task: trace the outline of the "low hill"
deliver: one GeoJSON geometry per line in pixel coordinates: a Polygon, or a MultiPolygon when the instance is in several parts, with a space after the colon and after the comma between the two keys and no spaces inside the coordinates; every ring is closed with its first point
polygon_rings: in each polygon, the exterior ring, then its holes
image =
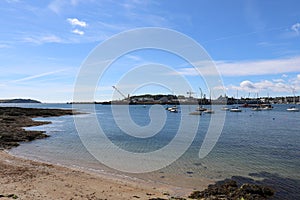
{"type": "Polygon", "coordinates": [[[29,99],[3,99],[5,100],[0,100],[0,103],[41,103],[40,101],[29,99]]]}

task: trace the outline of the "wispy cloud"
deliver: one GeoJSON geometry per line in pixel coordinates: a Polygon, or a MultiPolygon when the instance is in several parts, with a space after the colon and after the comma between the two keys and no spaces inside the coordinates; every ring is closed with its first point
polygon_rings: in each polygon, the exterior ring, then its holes
{"type": "Polygon", "coordinates": [[[7,3],[16,3],[20,2],[20,0],[6,0],[7,3]]]}
{"type": "Polygon", "coordinates": [[[23,42],[33,43],[35,44],[52,43],[58,43],[62,42],[62,39],[59,37],[55,35],[46,35],[42,36],[32,36],[23,38],[23,42]]]}
{"type": "MultiPolygon", "coordinates": [[[[266,60],[248,61],[237,61],[233,62],[229,61],[216,61],[216,66],[221,75],[226,76],[248,76],[261,75],[282,74],[295,72],[299,72],[300,68],[300,56],[296,57],[277,59],[266,60]]],[[[199,75],[197,71],[193,68],[189,67],[187,68],[182,68],[177,71],[181,74],[189,76],[195,76],[199,75]]],[[[201,73],[205,75],[212,75],[211,66],[205,66],[200,68],[201,73]]],[[[195,65],[200,64],[198,63],[194,63],[195,65]]]]}
{"type": "Polygon", "coordinates": [[[3,48],[9,48],[12,47],[6,44],[0,44],[0,49],[3,48]]]}
{"type": "Polygon", "coordinates": [[[52,11],[56,13],[59,13],[60,12],[62,7],[65,3],[65,1],[57,0],[55,0],[51,2],[48,6],[48,8],[52,11]]]}
{"type": "Polygon", "coordinates": [[[24,78],[13,80],[8,82],[14,83],[17,83],[31,80],[39,78],[44,77],[55,74],[65,71],[69,70],[67,69],[60,69],[62,70],[58,70],[44,73],[34,75],[28,76],[24,78]]]}
{"type": "Polygon", "coordinates": [[[298,34],[296,35],[299,35],[300,27],[300,23],[295,23],[297,24],[293,24],[291,27],[291,31],[292,30],[298,34]]]}
{"type": "Polygon", "coordinates": [[[66,7],[69,6],[76,6],[78,5],[80,1],[84,1],[82,0],[54,0],[49,3],[48,8],[52,11],[58,14],[66,7]]]}
{"type": "Polygon", "coordinates": [[[273,82],[279,83],[282,82],[282,83],[286,81],[282,79],[273,79],[273,82]]]}
{"type": "Polygon", "coordinates": [[[87,23],[85,21],[81,21],[76,18],[68,18],[67,20],[72,26],[76,26],[85,27],[87,26],[87,23]]]}

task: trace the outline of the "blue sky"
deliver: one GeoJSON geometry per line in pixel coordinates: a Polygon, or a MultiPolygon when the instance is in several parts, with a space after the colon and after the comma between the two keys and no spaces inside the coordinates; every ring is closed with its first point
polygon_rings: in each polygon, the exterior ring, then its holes
{"type": "MultiPolygon", "coordinates": [[[[225,1],[197,0],[181,1],[177,0],[155,1],[126,0],[122,1],[100,0],[34,0],[30,1],[20,0],[1,0],[0,5],[1,16],[0,21],[0,86],[1,90],[0,99],[13,98],[31,98],[40,100],[44,102],[64,102],[72,100],[75,80],[81,65],[90,52],[100,43],[118,33],[135,28],[148,27],[157,27],[173,29],[187,35],[202,45],[213,60],[222,76],[227,95],[235,96],[238,90],[239,96],[250,96],[254,97],[257,92],[262,96],[280,96],[292,95],[293,90],[300,96],[300,2],[296,0],[258,1],[245,1],[233,0],[225,1]]],[[[117,60],[105,74],[101,80],[95,95],[96,100],[107,100],[111,98],[113,90],[111,86],[116,84],[121,77],[134,67],[152,62],[164,64],[172,68],[187,79],[199,97],[199,86],[208,94],[210,90],[205,87],[203,80],[190,65],[185,64],[183,60],[165,52],[146,50],[131,53],[117,60]]],[[[155,85],[137,89],[135,93],[170,93],[170,91],[155,85]]],[[[172,81],[171,74],[165,78],[172,81]]],[[[122,91],[126,91],[125,86],[120,86],[122,91]]]]}

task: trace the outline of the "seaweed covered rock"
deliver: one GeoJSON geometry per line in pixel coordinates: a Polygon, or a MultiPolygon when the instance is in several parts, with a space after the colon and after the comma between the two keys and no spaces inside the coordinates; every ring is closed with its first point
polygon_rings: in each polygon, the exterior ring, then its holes
{"type": "Polygon", "coordinates": [[[249,200],[259,200],[268,199],[274,195],[275,191],[271,188],[267,186],[258,185],[254,184],[243,184],[243,185],[239,187],[236,181],[232,180],[228,180],[224,182],[218,182],[215,184],[207,186],[209,187],[203,191],[195,191],[188,197],[194,199],[216,200],[223,200],[221,199],[228,200],[242,199],[249,200]]]}
{"type": "Polygon", "coordinates": [[[48,137],[44,132],[40,131],[27,131],[23,129],[23,127],[36,126],[51,123],[46,121],[40,122],[42,121],[33,121],[32,118],[37,117],[46,117],[67,115],[78,114],[73,112],[72,110],[52,109],[41,109],[31,108],[9,107],[0,107],[0,149],[8,149],[19,145],[19,142],[25,142],[43,138],[48,137]]]}

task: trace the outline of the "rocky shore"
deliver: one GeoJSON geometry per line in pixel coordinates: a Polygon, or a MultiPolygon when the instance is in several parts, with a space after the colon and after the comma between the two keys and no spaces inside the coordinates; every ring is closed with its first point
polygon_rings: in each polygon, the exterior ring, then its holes
{"type": "Polygon", "coordinates": [[[20,142],[25,142],[43,138],[48,137],[44,132],[40,131],[28,131],[24,130],[24,127],[36,126],[51,123],[49,122],[34,121],[32,118],[39,117],[53,117],[65,115],[71,115],[76,114],[72,110],[50,109],[25,108],[15,107],[0,107],[0,149],[9,149],[18,146],[20,142]]]}
{"type": "Polygon", "coordinates": [[[247,183],[240,185],[234,180],[225,180],[212,185],[209,185],[208,188],[203,191],[196,191],[192,193],[189,197],[193,199],[219,200],[220,199],[233,200],[237,199],[252,200],[263,200],[271,198],[274,195],[275,191],[271,187],[260,185],[247,183]]]}

